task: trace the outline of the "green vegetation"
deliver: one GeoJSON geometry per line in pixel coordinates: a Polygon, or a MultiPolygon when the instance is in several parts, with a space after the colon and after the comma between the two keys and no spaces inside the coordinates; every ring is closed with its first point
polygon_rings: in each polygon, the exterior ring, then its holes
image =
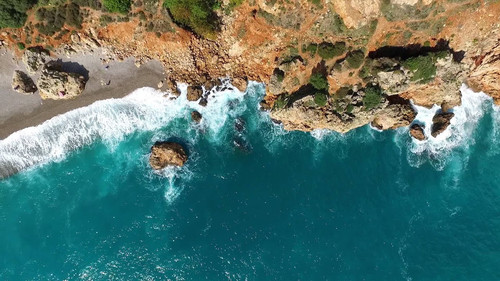
{"type": "Polygon", "coordinates": [[[329,85],[328,86],[328,82],[325,76],[320,73],[315,73],[311,75],[309,83],[316,89],[319,90],[327,90],[329,85]]]}
{"type": "Polygon", "coordinates": [[[24,43],[20,42],[19,43],[18,41],[17,46],[20,50],[24,50],[26,47],[24,43]]]}
{"type": "Polygon", "coordinates": [[[108,11],[113,13],[117,13],[126,14],[130,11],[131,5],[131,4],[130,0],[102,0],[103,5],[106,9],[108,11]]]}
{"type": "Polygon", "coordinates": [[[403,66],[413,72],[412,81],[417,81],[421,83],[426,83],[433,79],[436,73],[435,57],[429,53],[428,55],[424,55],[410,58],[406,60],[402,63],[403,66]]]}
{"type": "Polygon", "coordinates": [[[325,106],[328,100],[328,97],[326,93],[322,92],[316,92],[314,96],[314,100],[315,104],[321,107],[325,106]]]}
{"type": "Polygon", "coordinates": [[[381,103],[382,99],[382,90],[377,86],[368,86],[364,89],[365,95],[363,99],[363,103],[365,110],[369,110],[376,107],[381,103]]]}
{"type": "Polygon", "coordinates": [[[286,107],[288,103],[288,98],[286,94],[280,94],[275,102],[273,107],[276,109],[282,109],[286,107]]]}
{"type": "Polygon", "coordinates": [[[365,56],[363,51],[361,50],[354,50],[356,51],[349,52],[347,55],[346,60],[350,68],[358,69],[363,63],[364,59],[365,56]]]}
{"type": "Polygon", "coordinates": [[[51,36],[58,32],[62,29],[65,24],[76,28],[80,28],[83,21],[83,18],[80,11],[80,7],[74,3],[63,5],[55,7],[42,7],[37,10],[35,14],[35,18],[41,22],[34,25],[39,31],[42,34],[51,36]]]}
{"type": "Polygon", "coordinates": [[[420,4],[414,5],[416,6],[404,5],[392,4],[390,0],[381,0],[381,11],[385,18],[389,21],[394,21],[416,19],[423,19],[427,18],[430,14],[436,7],[435,3],[430,5],[425,6],[420,4]]]}
{"type": "Polygon", "coordinates": [[[311,57],[312,57],[316,54],[318,47],[319,46],[315,43],[310,43],[304,50],[304,52],[308,52],[311,57]]]}
{"type": "Polygon", "coordinates": [[[342,55],[345,51],[346,50],[346,46],[345,42],[337,42],[334,44],[326,42],[324,42],[319,45],[318,49],[318,53],[320,57],[326,60],[342,55]]]}
{"type": "Polygon", "coordinates": [[[4,28],[9,27],[17,28],[23,26],[27,18],[26,11],[32,7],[36,2],[36,0],[0,0],[0,28],[4,28]]]}
{"type": "Polygon", "coordinates": [[[179,24],[189,28],[198,35],[210,39],[215,39],[216,35],[219,30],[219,19],[213,9],[217,7],[218,1],[214,0],[165,0],[164,5],[169,11],[172,16],[173,20],[179,24]]]}

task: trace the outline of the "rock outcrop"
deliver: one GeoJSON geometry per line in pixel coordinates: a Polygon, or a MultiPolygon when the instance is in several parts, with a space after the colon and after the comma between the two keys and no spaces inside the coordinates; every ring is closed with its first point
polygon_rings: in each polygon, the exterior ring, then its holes
{"type": "Polygon", "coordinates": [[[471,88],[477,92],[482,91],[492,96],[496,104],[500,106],[500,40],[497,39],[494,45],[486,52],[478,56],[474,66],[468,78],[467,83],[471,88]]]}
{"type": "Polygon", "coordinates": [[[84,77],[76,73],[66,72],[61,69],[61,64],[55,61],[51,61],[44,65],[37,83],[42,99],[51,99],[56,100],[67,99],[71,99],[76,97],[82,93],[85,87],[86,82],[84,77]]]}
{"type": "Polygon", "coordinates": [[[50,55],[48,51],[40,47],[33,47],[25,50],[22,60],[26,66],[27,71],[31,74],[33,75],[34,74],[42,68],[44,64],[50,61],[50,55]]]}
{"type": "Polygon", "coordinates": [[[153,169],[159,170],[164,168],[168,166],[183,166],[188,158],[187,154],[183,147],[179,144],[174,142],[157,142],[151,147],[150,164],[153,169]]]}
{"type": "Polygon", "coordinates": [[[201,86],[188,86],[187,91],[187,99],[190,101],[196,101],[200,99],[203,95],[203,88],[202,90],[201,86]]]}
{"type": "Polygon", "coordinates": [[[17,92],[25,95],[29,95],[32,94],[37,91],[37,88],[35,84],[31,78],[25,73],[21,71],[17,70],[14,73],[12,84],[12,88],[17,92]]]}
{"type": "Polygon", "coordinates": [[[202,117],[201,113],[200,113],[197,111],[192,111],[191,113],[191,117],[194,122],[199,123],[201,122],[202,117]]]}
{"type": "Polygon", "coordinates": [[[454,113],[450,112],[439,112],[441,113],[436,113],[432,120],[433,122],[431,130],[431,136],[436,137],[444,131],[450,124],[450,120],[454,117],[454,113]]]}
{"type": "Polygon", "coordinates": [[[392,104],[381,110],[377,112],[373,121],[372,122],[372,126],[373,126],[380,130],[385,130],[408,126],[415,118],[416,114],[410,104],[392,104]]]}
{"type": "Polygon", "coordinates": [[[422,125],[418,124],[414,123],[416,124],[412,124],[409,131],[411,136],[416,139],[422,141],[427,139],[424,132],[424,128],[422,125]]]}

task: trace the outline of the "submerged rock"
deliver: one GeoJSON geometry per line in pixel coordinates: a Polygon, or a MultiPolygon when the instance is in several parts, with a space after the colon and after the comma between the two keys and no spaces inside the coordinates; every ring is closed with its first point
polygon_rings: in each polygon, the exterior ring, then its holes
{"type": "Polygon", "coordinates": [[[410,131],[409,131],[411,136],[416,139],[422,141],[426,139],[426,137],[424,133],[424,127],[418,124],[414,124],[410,127],[410,131]]]}
{"type": "Polygon", "coordinates": [[[12,84],[12,88],[17,92],[25,95],[29,95],[32,94],[37,91],[37,88],[35,84],[31,78],[25,73],[21,71],[17,70],[14,73],[12,84]]]}
{"type": "Polygon", "coordinates": [[[29,48],[25,50],[22,60],[26,66],[27,71],[31,74],[34,74],[42,68],[50,59],[49,52],[46,50],[40,47],[32,47],[34,48],[29,48]]]}
{"type": "Polygon", "coordinates": [[[75,73],[67,72],[62,71],[60,63],[52,61],[46,64],[45,64],[42,70],[41,75],[37,83],[42,99],[54,99],[52,100],[69,99],[74,98],[82,93],[85,87],[85,78],[79,74],[75,73]]]}
{"type": "Polygon", "coordinates": [[[433,121],[432,127],[431,130],[431,134],[434,138],[435,137],[442,133],[450,124],[450,120],[454,117],[454,113],[450,112],[442,112],[435,114],[432,121],[433,121]]]}
{"type": "Polygon", "coordinates": [[[172,142],[157,142],[151,147],[150,163],[151,167],[157,170],[162,169],[168,166],[183,166],[188,158],[187,154],[184,149],[180,144],[172,142]]]}
{"type": "Polygon", "coordinates": [[[191,117],[194,122],[199,123],[201,122],[202,117],[201,113],[200,113],[197,111],[192,111],[191,113],[191,117]]]}
{"type": "Polygon", "coordinates": [[[187,99],[190,101],[196,101],[200,99],[203,95],[203,91],[201,87],[199,86],[188,86],[187,91],[187,99]]]}

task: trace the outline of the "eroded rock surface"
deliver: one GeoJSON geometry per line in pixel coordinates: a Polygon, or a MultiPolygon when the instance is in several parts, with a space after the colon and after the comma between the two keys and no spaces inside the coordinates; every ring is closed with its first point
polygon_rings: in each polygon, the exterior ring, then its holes
{"type": "Polygon", "coordinates": [[[25,95],[29,95],[32,94],[37,91],[37,88],[35,84],[31,78],[25,73],[21,71],[17,70],[14,73],[12,84],[12,88],[17,92],[25,95]]]}
{"type": "Polygon", "coordinates": [[[50,56],[48,51],[40,47],[32,47],[34,48],[29,48],[25,50],[22,60],[26,66],[27,71],[31,74],[33,75],[34,74],[42,68],[44,64],[50,61],[50,56]]]}
{"type": "Polygon", "coordinates": [[[151,167],[156,170],[162,169],[168,166],[183,166],[188,158],[187,154],[183,147],[179,144],[174,142],[157,142],[151,147],[150,163],[151,167]]]}
{"type": "Polygon", "coordinates": [[[421,141],[426,140],[427,138],[425,135],[423,126],[419,124],[413,124],[410,128],[410,135],[414,138],[421,141]]]}
{"type": "Polygon", "coordinates": [[[454,113],[450,112],[441,112],[436,114],[433,118],[433,122],[431,130],[431,136],[436,137],[444,131],[450,124],[450,120],[454,117],[454,113]]]}
{"type": "Polygon", "coordinates": [[[55,61],[51,61],[44,65],[37,83],[42,99],[52,99],[54,100],[71,99],[76,97],[82,93],[85,87],[86,82],[84,77],[76,73],[66,72],[61,69],[61,64],[55,61]]]}

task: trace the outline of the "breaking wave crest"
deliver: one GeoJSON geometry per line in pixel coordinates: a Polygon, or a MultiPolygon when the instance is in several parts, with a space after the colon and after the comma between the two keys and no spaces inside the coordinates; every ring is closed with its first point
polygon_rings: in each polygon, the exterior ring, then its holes
{"type": "Polygon", "coordinates": [[[470,146],[474,144],[474,139],[473,135],[480,120],[492,105],[490,97],[482,92],[476,93],[463,84],[460,90],[462,95],[462,104],[456,107],[451,110],[454,114],[447,129],[435,137],[431,137],[432,118],[442,107],[435,105],[429,109],[421,106],[413,105],[417,112],[415,121],[424,125],[424,132],[427,137],[426,140],[420,141],[412,138],[409,144],[407,157],[410,165],[417,167],[427,162],[434,166],[437,170],[442,170],[447,163],[453,158],[452,152],[454,151],[461,154],[461,158],[467,159],[467,152],[470,146]]]}
{"type": "Polygon", "coordinates": [[[180,84],[181,95],[177,98],[171,93],[162,92],[151,88],[140,88],[124,98],[98,101],[89,106],[77,109],[55,117],[38,126],[23,129],[0,141],[0,178],[4,178],[35,165],[43,164],[52,161],[60,161],[70,152],[83,146],[91,144],[97,140],[101,140],[108,145],[112,146],[117,144],[126,136],[137,131],[151,131],[164,127],[173,120],[177,118],[190,118],[190,112],[197,109],[204,117],[198,126],[215,139],[236,106],[239,110],[244,110],[245,105],[241,103],[245,94],[230,85],[229,80],[223,80],[218,92],[214,89],[204,93],[208,101],[207,106],[200,106],[197,101],[187,101],[187,85],[180,84]]]}

